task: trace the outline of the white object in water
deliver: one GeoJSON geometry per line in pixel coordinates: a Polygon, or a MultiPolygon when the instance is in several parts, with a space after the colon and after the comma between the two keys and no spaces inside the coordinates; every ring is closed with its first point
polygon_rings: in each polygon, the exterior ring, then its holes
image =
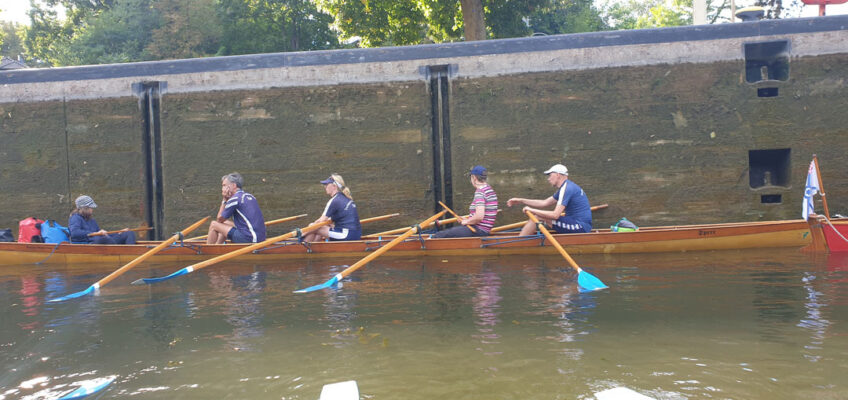
{"type": "Polygon", "coordinates": [[[358,387],[355,380],[348,381],[324,385],[320,396],[319,400],[359,400],[359,396],[358,387]]]}
{"type": "Polygon", "coordinates": [[[618,387],[616,388],[610,389],[595,393],[595,398],[598,400],[655,400],[655,399],[645,396],[637,392],[632,390],[625,387],[618,387]]]}

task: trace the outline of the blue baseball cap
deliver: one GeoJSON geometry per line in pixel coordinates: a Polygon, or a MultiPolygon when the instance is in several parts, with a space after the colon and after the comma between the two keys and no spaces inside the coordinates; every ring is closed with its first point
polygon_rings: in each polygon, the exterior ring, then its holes
{"type": "Polygon", "coordinates": [[[333,176],[331,176],[326,179],[319,182],[324,185],[333,183],[336,181],[331,177],[333,176]]]}
{"type": "Polygon", "coordinates": [[[487,169],[482,166],[478,165],[473,167],[470,171],[470,175],[483,176],[483,177],[487,176],[487,169]]]}

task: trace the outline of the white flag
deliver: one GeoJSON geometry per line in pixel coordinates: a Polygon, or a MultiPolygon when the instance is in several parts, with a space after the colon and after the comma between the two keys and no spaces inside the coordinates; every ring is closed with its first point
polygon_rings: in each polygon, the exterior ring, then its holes
{"type": "Polygon", "coordinates": [[[820,191],[818,176],[818,172],[815,165],[815,161],[811,161],[807,176],[803,203],[802,206],[802,218],[807,221],[809,214],[814,213],[814,201],[812,197],[820,191]]]}

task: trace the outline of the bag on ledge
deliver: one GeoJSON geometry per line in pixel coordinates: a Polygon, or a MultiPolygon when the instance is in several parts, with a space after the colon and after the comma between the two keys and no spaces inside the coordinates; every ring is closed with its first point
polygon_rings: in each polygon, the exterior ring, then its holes
{"type": "Polygon", "coordinates": [[[41,235],[41,224],[45,221],[31,217],[29,217],[19,222],[19,227],[18,242],[23,243],[42,243],[43,239],[41,235]]]}
{"type": "Polygon", "coordinates": [[[618,222],[610,227],[611,231],[616,232],[630,232],[635,231],[639,229],[635,224],[625,218],[621,218],[618,222]]]}

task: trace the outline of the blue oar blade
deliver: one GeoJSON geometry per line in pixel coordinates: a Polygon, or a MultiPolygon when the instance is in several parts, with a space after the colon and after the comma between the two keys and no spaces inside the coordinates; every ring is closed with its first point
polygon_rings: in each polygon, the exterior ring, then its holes
{"type": "Polygon", "coordinates": [[[96,289],[94,285],[93,285],[82,291],[70,294],[65,296],[47,300],[47,302],[61,302],[75,298],[81,297],[95,292],[96,289]]]}
{"type": "Polygon", "coordinates": [[[337,275],[325,282],[321,284],[302,289],[297,290],[293,293],[306,293],[320,290],[328,288],[333,286],[337,284],[342,278],[339,273],[337,275]]]}
{"type": "Polygon", "coordinates": [[[193,271],[193,268],[190,266],[179,270],[169,275],[163,277],[155,278],[143,278],[132,282],[133,285],[152,284],[160,282],[174,278],[183,275],[185,275],[193,271]]]}
{"type": "Polygon", "coordinates": [[[115,376],[104,380],[100,379],[91,380],[83,383],[79,388],[68,394],[60,398],[59,400],[64,400],[81,399],[97,392],[105,388],[115,380],[115,376]]]}
{"type": "Polygon", "coordinates": [[[580,287],[581,291],[593,291],[600,290],[608,288],[602,281],[593,275],[583,270],[581,270],[578,274],[577,280],[580,287]]]}

